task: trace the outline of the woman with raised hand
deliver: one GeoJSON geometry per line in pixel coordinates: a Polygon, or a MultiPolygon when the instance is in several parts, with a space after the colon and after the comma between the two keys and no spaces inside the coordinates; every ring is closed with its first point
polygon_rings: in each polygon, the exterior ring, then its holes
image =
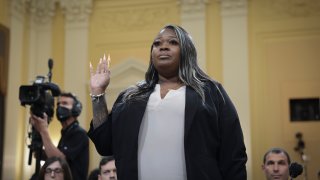
{"type": "Polygon", "coordinates": [[[93,111],[93,118],[88,135],[94,143],[97,150],[103,156],[111,155],[115,157],[118,178],[122,180],[164,180],[214,180],[246,180],[246,165],[247,158],[242,131],[236,109],[222,86],[211,78],[201,70],[197,63],[197,52],[190,35],[181,27],[174,25],[167,25],[158,33],[151,46],[150,62],[144,80],[120,93],[110,113],[108,113],[105,98],[105,93],[110,81],[109,58],[102,57],[95,71],[90,65],[91,77],[90,87],[93,111]]]}

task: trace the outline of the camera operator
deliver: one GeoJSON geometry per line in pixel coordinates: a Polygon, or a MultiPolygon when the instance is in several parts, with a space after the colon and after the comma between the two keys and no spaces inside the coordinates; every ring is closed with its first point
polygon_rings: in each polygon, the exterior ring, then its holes
{"type": "Polygon", "coordinates": [[[67,161],[70,167],[72,173],[73,179],[81,180],[82,179],[86,179],[88,173],[89,157],[89,140],[85,130],[79,126],[79,123],[77,119],[81,112],[82,108],[81,102],[71,93],[61,93],[58,98],[56,113],[57,118],[60,122],[62,126],[61,134],[61,138],[57,148],[53,143],[48,131],[48,117],[46,113],[44,113],[43,118],[37,116],[31,113],[30,121],[34,128],[38,131],[41,136],[44,148],[44,152],[48,158],[55,156],[63,158],[67,161]]]}

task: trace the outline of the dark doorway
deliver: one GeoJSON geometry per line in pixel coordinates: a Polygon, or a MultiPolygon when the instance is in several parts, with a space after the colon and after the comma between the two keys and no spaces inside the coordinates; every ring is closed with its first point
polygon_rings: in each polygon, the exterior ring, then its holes
{"type": "Polygon", "coordinates": [[[304,98],[294,99],[290,99],[290,118],[292,122],[300,121],[319,121],[320,119],[320,98],[316,97],[314,98],[304,98]]]}
{"type": "Polygon", "coordinates": [[[3,161],[4,140],[5,114],[5,106],[7,90],[8,70],[8,64],[9,44],[9,29],[6,27],[0,24],[0,178],[2,177],[3,161]]]}
{"type": "Polygon", "coordinates": [[[0,98],[0,156],[1,154],[0,159],[0,169],[1,167],[0,174],[0,179],[2,176],[2,171],[3,167],[2,169],[3,163],[2,164],[3,160],[3,155],[4,139],[4,120],[5,116],[4,111],[4,97],[1,93],[0,98]]]}

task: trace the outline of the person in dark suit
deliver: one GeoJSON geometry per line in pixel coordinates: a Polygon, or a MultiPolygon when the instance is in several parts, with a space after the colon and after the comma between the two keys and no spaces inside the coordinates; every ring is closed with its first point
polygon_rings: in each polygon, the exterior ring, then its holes
{"type": "Polygon", "coordinates": [[[149,66],[145,75],[145,80],[121,92],[114,104],[112,110],[108,114],[105,98],[105,91],[110,82],[109,57],[101,58],[96,70],[90,64],[90,71],[91,75],[90,84],[93,112],[93,117],[88,134],[95,145],[97,152],[104,156],[114,155],[117,169],[117,175],[119,179],[124,180],[172,179],[177,180],[246,180],[246,164],[247,158],[243,135],[238,116],[234,105],[221,84],[211,78],[201,70],[197,63],[197,53],[191,37],[182,27],[174,25],[167,25],[158,33],[151,46],[151,53],[149,66]]]}

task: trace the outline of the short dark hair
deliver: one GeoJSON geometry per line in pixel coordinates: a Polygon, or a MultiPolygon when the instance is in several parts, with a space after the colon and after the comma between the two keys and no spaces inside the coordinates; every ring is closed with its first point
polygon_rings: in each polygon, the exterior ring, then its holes
{"type": "Polygon", "coordinates": [[[79,101],[76,95],[70,92],[63,92],[58,96],[61,97],[69,97],[73,99],[74,101],[74,103],[80,102],[79,101]]]}
{"type": "Polygon", "coordinates": [[[63,92],[58,96],[61,97],[68,97],[72,99],[73,99],[73,104],[71,112],[72,110],[72,116],[74,117],[78,117],[80,114],[82,110],[82,104],[79,100],[76,95],[70,92],[63,92]]]}
{"type": "Polygon", "coordinates": [[[267,155],[272,154],[277,154],[284,153],[287,158],[288,162],[288,164],[291,164],[290,156],[289,155],[285,150],[281,148],[275,147],[276,148],[272,148],[268,150],[265,154],[263,158],[263,164],[265,164],[267,155]]]}
{"type": "Polygon", "coordinates": [[[99,167],[99,171],[101,174],[101,167],[111,161],[115,160],[116,159],[112,156],[106,156],[102,157],[102,159],[100,160],[99,167]]]}

